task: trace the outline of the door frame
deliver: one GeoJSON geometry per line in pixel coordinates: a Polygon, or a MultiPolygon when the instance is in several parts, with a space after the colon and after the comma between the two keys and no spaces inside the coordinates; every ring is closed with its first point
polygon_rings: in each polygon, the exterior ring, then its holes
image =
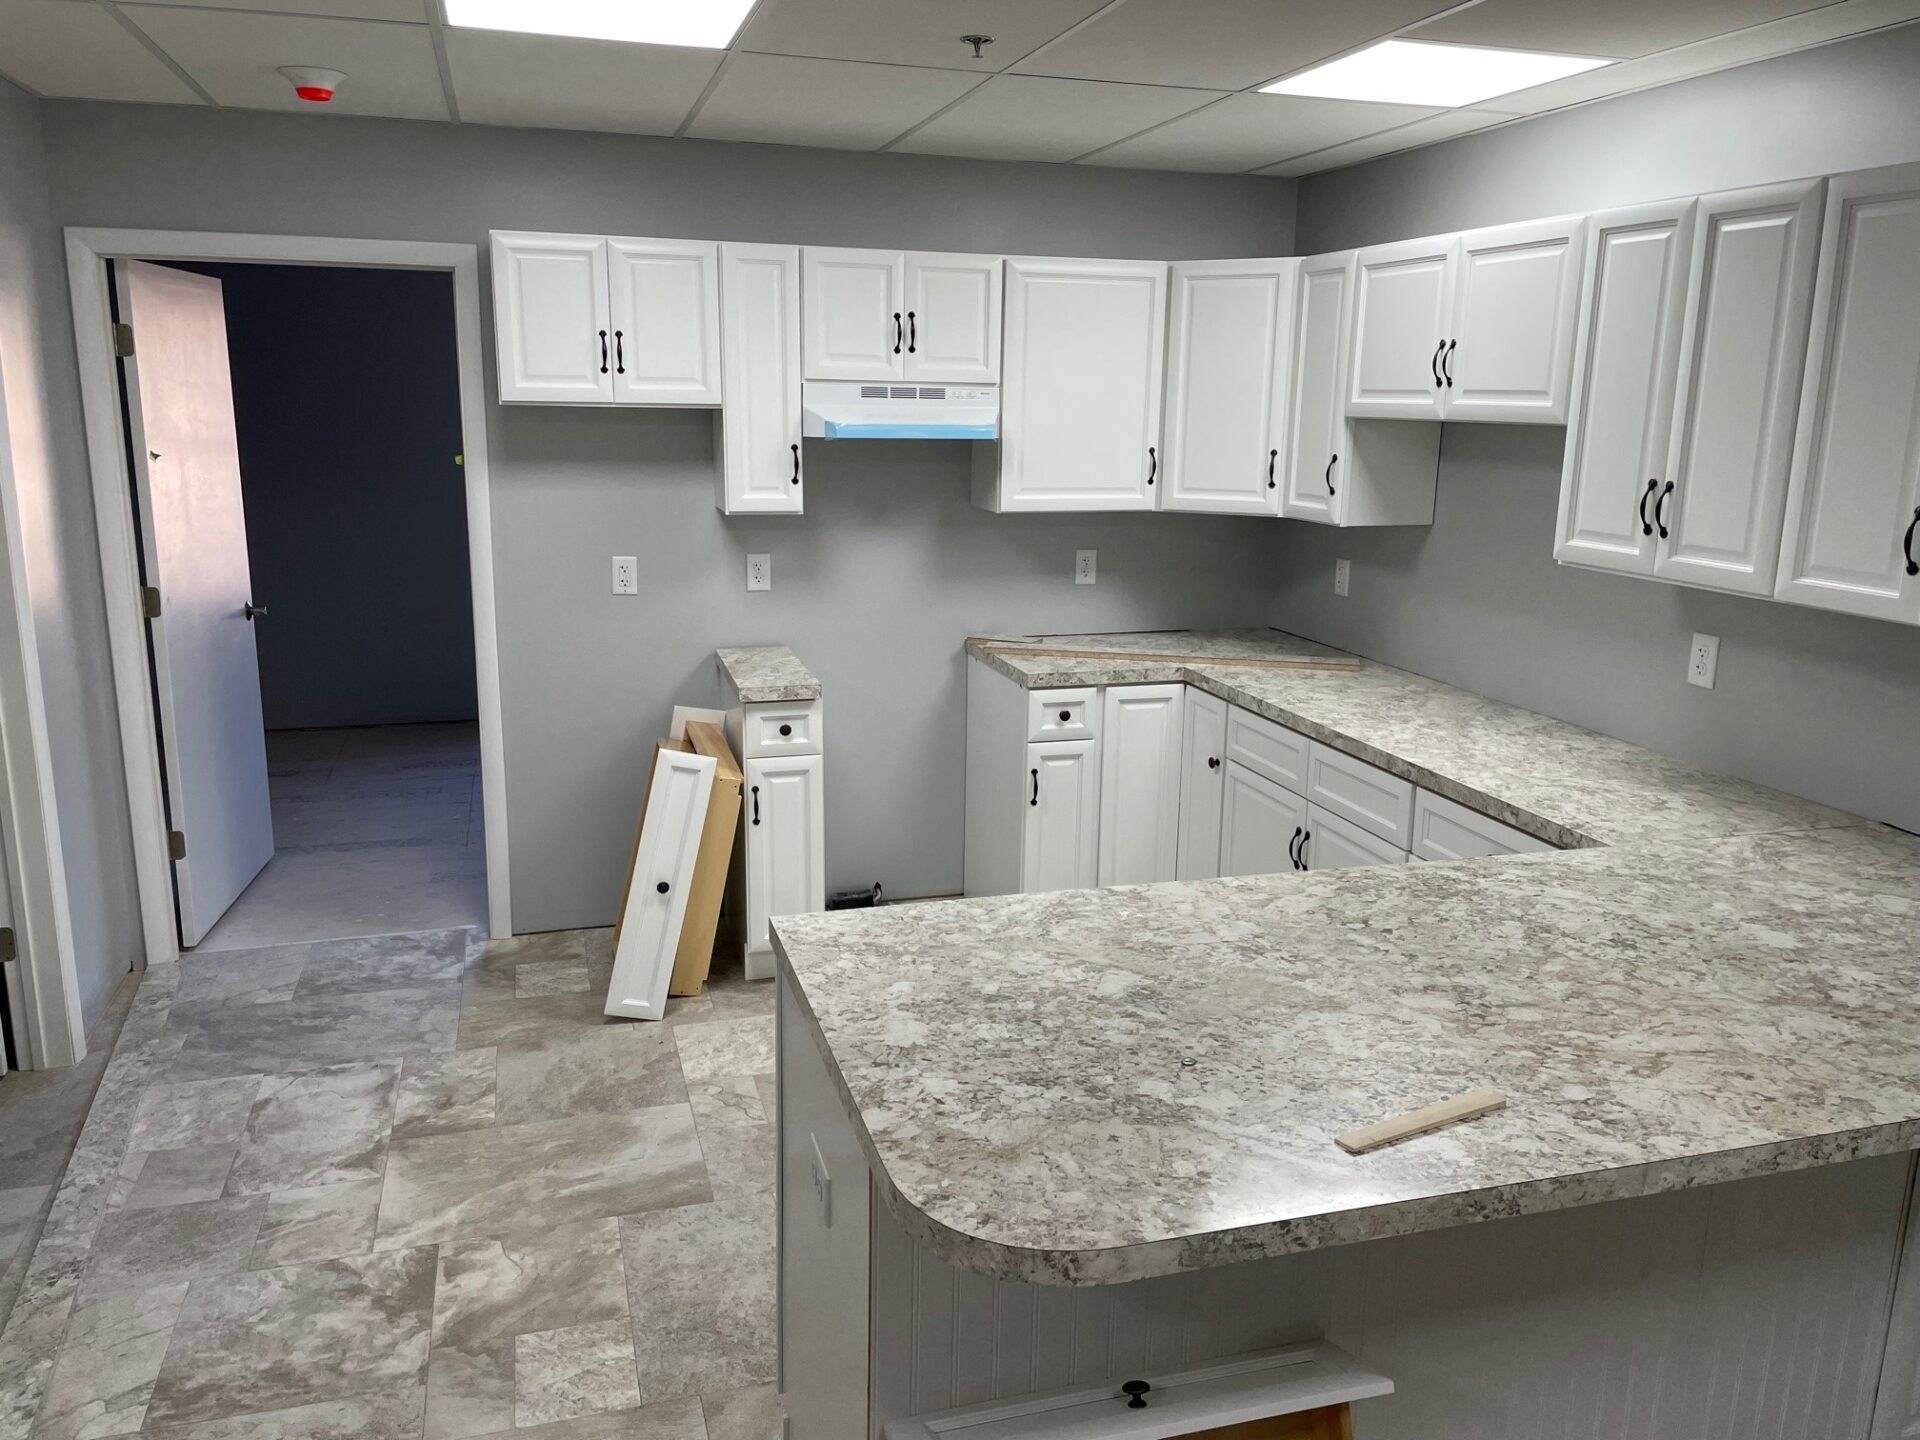
{"type": "Polygon", "coordinates": [[[489,933],[496,939],[512,935],[502,711],[496,614],[477,246],[471,244],[83,227],[68,227],[65,243],[115,688],[147,965],[180,957],[161,783],[161,758],[149,676],[139,574],[109,303],[108,261],[123,259],[264,263],[436,271],[450,274],[453,287],[481,756],[489,933]]]}

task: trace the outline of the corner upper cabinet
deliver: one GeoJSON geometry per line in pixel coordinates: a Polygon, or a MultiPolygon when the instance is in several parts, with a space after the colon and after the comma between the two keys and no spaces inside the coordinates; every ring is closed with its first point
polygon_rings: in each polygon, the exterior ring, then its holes
{"type": "Polygon", "coordinates": [[[1001,438],[975,444],[974,503],[994,511],[1108,511],[1156,509],[1167,272],[1165,263],[1091,260],[1015,259],[1006,261],[1001,438]]]}
{"type": "Polygon", "coordinates": [[[720,288],[722,308],[722,407],[715,420],[720,457],[718,506],[726,514],[800,514],[803,508],[800,301],[800,252],[797,247],[724,243],[720,247],[720,288]]]}
{"type": "Polygon", "coordinates": [[[613,397],[616,403],[692,407],[718,406],[722,400],[718,245],[713,242],[615,237],[607,241],[609,307],[613,334],[613,397]]]}
{"type": "Polygon", "coordinates": [[[1283,259],[1177,263],[1170,267],[1170,314],[1161,505],[1163,509],[1228,514],[1279,515],[1280,477],[1286,402],[1286,364],[1290,351],[1297,261],[1283,259]]]}
{"type": "Polygon", "coordinates": [[[998,380],[1002,293],[999,257],[807,247],[803,254],[806,379],[930,383],[992,383],[998,380]]]}

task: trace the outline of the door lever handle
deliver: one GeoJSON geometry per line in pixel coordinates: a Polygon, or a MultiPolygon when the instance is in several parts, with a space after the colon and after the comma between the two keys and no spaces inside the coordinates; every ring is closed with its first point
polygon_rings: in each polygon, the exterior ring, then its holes
{"type": "Polygon", "coordinates": [[[257,618],[265,618],[268,614],[268,608],[264,606],[258,606],[249,600],[243,606],[243,618],[250,622],[257,618]]]}

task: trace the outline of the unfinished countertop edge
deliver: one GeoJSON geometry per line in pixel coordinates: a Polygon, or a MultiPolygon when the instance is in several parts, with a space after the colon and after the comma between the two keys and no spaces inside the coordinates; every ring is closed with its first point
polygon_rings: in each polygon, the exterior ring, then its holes
{"type": "Polygon", "coordinates": [[[715,661],[723,676],[732,685],[742,704],[797,702],[819,699],[822,693],[821,683],[786,646],[755,646],[751,647],[720,647],[715,652],[715,661]]]}

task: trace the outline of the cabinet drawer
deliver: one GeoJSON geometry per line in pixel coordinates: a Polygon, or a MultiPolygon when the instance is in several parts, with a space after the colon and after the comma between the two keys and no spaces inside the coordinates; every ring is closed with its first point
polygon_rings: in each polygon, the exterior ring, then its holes
{"type": "Polygon", "coordinates": [[[1298,849],[1305,869],[1311,871],[1380,866],[1406,863],[1409,857],[1406,851],[1318,805],[1309,805],[1307,811],[1307,835],[1298,849]]]}
{"type": "Polygon", "coordinates": [[[1095,687],[1031,691],[1028,702],[1028,741],[1093,739],[1097,732],[1097,711],[1099,692],[1095,687]]]}
{"type": "Polygon", "coordinates": [[[1225,756],[1303,797],[1306,793],[1310,741],[1305,736],[1245,709],[1235,706],[1228,709],[1225,756]]]}
{"type": "Polygon", "coordinates": [[[1410,782],[1318,742],[1312,742],[1305,797],[1341,818],[1347,819],[1402,851],[1410,849],[1414,787],[1410,782]]]}
{"type": "Polygon", "coordinates": [[[1546,842],[1449,799],[1424,790],[1416,790],[1411,851],[1421,859],[1444,861],[1478,858],[1517,853],[1538,853],[1556,848],[1546,842]]]}
{"type": "Polygon", "coordinates": [[[759,758],[781,755],[813,755],[822,753],[822,713],[820,700],[793,703],[752,705],[745,707],[743,718],[743,759],[759,758]]]}

